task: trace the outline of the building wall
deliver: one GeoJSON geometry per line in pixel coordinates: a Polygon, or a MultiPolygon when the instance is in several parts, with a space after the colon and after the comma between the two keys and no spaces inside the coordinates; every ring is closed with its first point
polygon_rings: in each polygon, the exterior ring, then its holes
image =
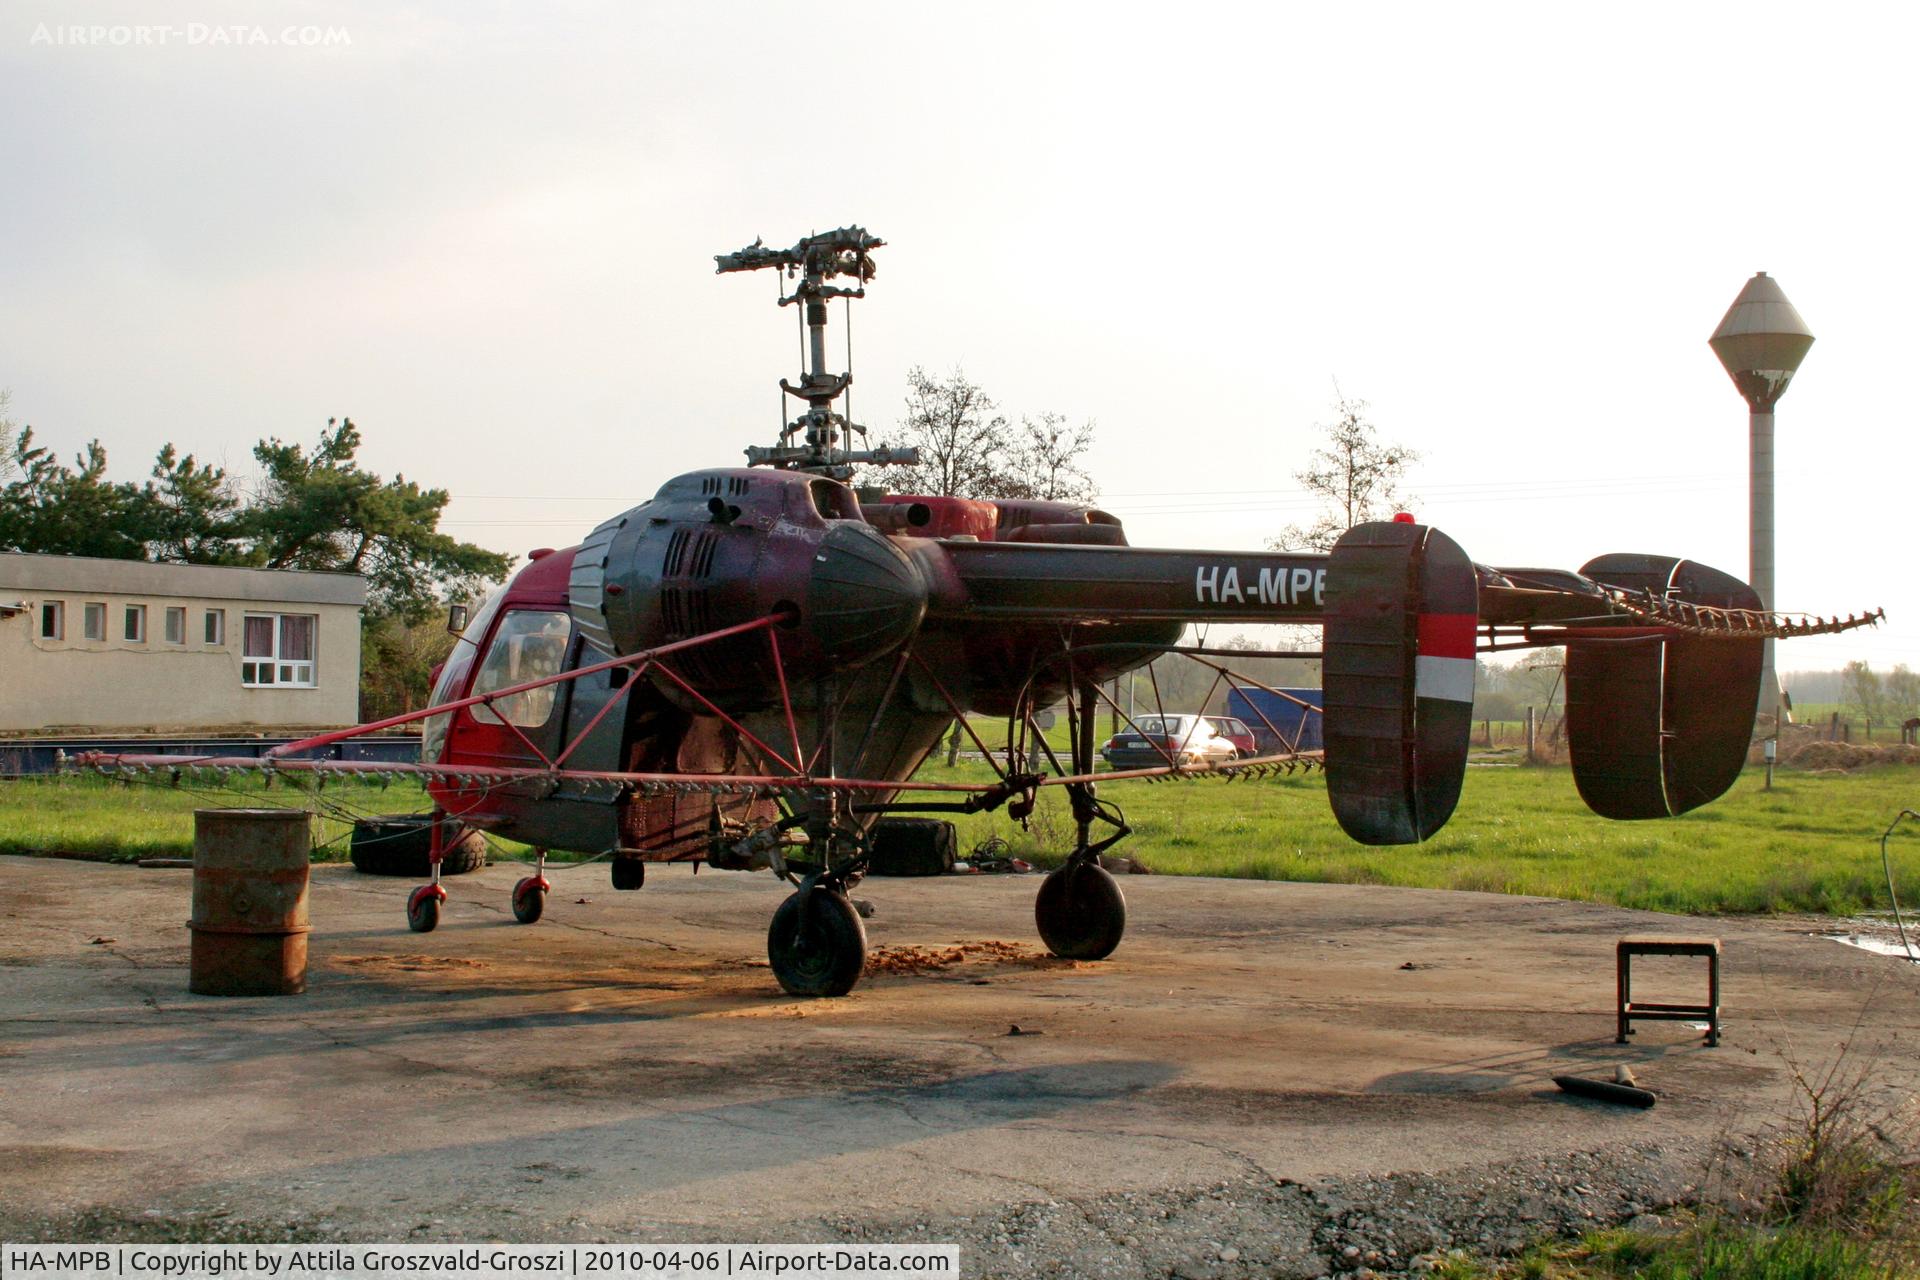
{"type": "Polygon", "coordinates": [[[297,581],[310,575],[129,563],[102,570],[104,562],[37,556],[0,556],[0,606],[26,605],[20,613],[0,613],[0,733],[298,728],[349,725],[357,721],[360,648],[359,579],[347,591],[336,581],[315,585],[297,581]],[[312,687],[246,687],[242,680],[244,617],[249,614],[304,614],[316,618],[312,687]],[[42,638],[42,604],[58,600],[64,607],[64,639],[42,638]],[[124,612],[130,604],[145,606],[145,638],[135,642],[124,637],[124,612]],[[85,637],[85,604],[105,604],[105,639],[85,637]],[[183,643],[166,640],[166,610],[186,609],[183,643]],[[224,612],[223,641],[205,641],[205,615],[210,609],[224,612]],[[314,599],[315,595],[354,598],[353,603],[314,599]],[[192,587],[197,595],[169,588],[192,587]]]}

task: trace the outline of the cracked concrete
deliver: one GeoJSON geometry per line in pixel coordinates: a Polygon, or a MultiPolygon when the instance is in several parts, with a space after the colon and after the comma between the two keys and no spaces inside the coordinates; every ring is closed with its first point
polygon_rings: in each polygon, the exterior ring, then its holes
{"type": "MultiPolygon", "coordinates": [[[[764,928],[782,890],[766,877],[656,872],[640,893],[611,892],[604,867],[557,868],[545,920],[519,927],[505,911],[517,865],[453,879],[441,929],[423,936],[404,928],[405,881],[373,881],[335,864],[314,869],[309,992],[301,997],[226,1001],[186,993],[189,872],[0,858],[0,1231],[12,1240],[131,1229],[239,1238],[796,1240],[960,1231],[982,1258],[1013,1259],[1023,1239],[1083,1250],[1088,1271],[1145,1235],[1165,1264],[1128,1261],[1121,1274],[1219,1268],[1223,1251],[1313,1275],[1360,1178],[1496,1179],[1499,1169],[1613,1153],[1594,1170],[1654,1161],[1663,1179],[1680,1179],[1716,1139],[1783,1114],[1789,1089],[1781,1049],[1815,1059],[1851,1037],[1889,1090],[1914,1087],[1920,974],[1897,961],[1809,937],[1805,921],[1675,919],[1579,903],[1384,888],[1136,877],[1125,880],[1134,932],[1107,963],[1040,965],[1030,917],[1036,877],[869,881],[875,947],[1011,941],[1031,954],[979,954],[928,973],[872,975],[844,1001],[799,1001],[780,993],[764,963],[764,928]],[[1725,939],[1726,1043],[1708,1051],[1686,1027],[1652,1024],[1629,1047],[1612,1044],[1613,938],[1660,930],[1725,939]],[[1652,1112],[1623,1112],[1559,1095],[1552,1074],[1610,1075],[1623,1062],[1661,1096],[1652,1112]]],[[[1636,970],[1641,991],[1690,995],[1705,978],[1682,964],[1636,970]]]]}

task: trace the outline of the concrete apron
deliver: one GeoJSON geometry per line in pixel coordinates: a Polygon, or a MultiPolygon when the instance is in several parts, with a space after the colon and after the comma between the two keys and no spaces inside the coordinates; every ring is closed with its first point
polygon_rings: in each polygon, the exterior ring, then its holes
{"type": "MultiPolygon", "coordinates": [[[[1920,971],[1808,935],[1806,921],[1689,919],[1550,900],[1368,887],[1126,876],[1130,934],[1112,960],[1087,965],[1045,958],[1032,928],[1033,876],[867,881],[869,943],[890,963],[843,1000],[800,1001],[781,994],[765,965],[764,929],[784,890],[764,875],[659,873],[638,893],[612,893],[603,866],[558,869],[546,919],[520,927],[508,909],[516,865],[456,878],[439,931],[411,935],[402,915],[409,882],[313,868],[310,990],[287,998],[207,998],[187,994],[189,872],[0,857],[0,1225],[16,1233],[72,1213],[263,1224],[355,1239],[650,1237],[686,1240],[777,1239],[825,1216],[889,1221],[1106,1192],[1188,1189],[1235,1178],[1295,1179],[1457,1169],[1511,1158],[1653,1142],[1703,1157],[1716,1137],[1784,1117],[1790,1102],[1784,1048],[1821,1063],[1871,1005],[1855,1048],[1887,1088],[1914,1088],[1914,1057],[1895,1046],[1920,1024],[1920,971]],[[1629,1047],[1612,1044],[1613,940],[1663,930],[1724,938],[1726,1043],[1709,1051],[1687,1027],[1648,1023],[1629,1047]],[[1569,1073],[1609,1078],[1624,1061],[1661,1099],[1648,1113],[1568,1100],[1548,1078],[1569,1073]]],[[[1697,998],[1705,972],[1648,961],[1635,992],[1697,998]]]]}

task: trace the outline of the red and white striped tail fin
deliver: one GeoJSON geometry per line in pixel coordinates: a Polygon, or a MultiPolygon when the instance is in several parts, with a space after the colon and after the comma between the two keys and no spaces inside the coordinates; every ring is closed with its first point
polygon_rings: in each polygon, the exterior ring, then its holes
{"type": "Polygon", "coordinates": [[[1418,524],[1398,521],[1361,524],[1344,534],[1329,556],[1323,653],[1325,759],[1330,803],[1341,826],[1354,840],[1373,845],[1416,843],[1439,831],[1454,810],[1464,776],[1472,718],[1478,614],[1478,572],[1463,550],[1442,532],[1418,524]]]}

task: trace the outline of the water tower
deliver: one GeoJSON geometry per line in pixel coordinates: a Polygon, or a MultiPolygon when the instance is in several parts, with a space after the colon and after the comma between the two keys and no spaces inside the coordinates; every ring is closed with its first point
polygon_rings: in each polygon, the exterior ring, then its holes
{"type": "MultiPolygon", "coordinates": [[[[1708,341],[1750,409],[1750,582],[1766,609],[1774,608],[1774,517],[1773,462],[1774,409],[1815,338],[1775,280],[1760,271],[1747,282],[1708,341]]],[[[1766,641],[1758,712],[1776,716],[1779,709],[1779,685],[1774,663],[1774,641],[1766,641]]]]}

